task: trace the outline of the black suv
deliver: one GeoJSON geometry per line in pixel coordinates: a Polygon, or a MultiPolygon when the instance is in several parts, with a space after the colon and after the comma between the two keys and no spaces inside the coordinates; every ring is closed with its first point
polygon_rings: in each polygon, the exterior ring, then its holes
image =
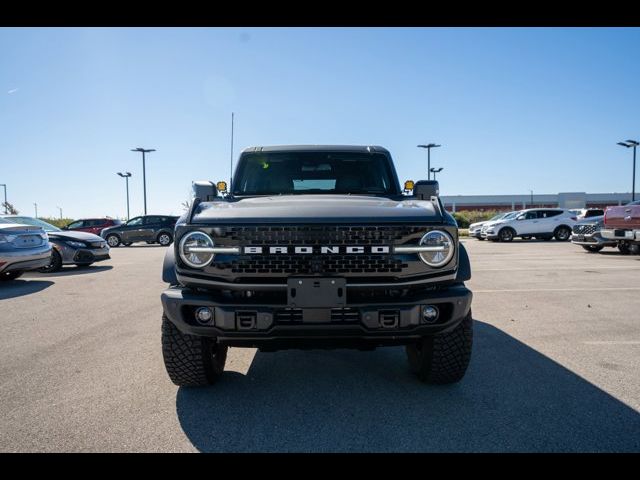
{"type": "MultiPolygon", "coordinates": [[[[381,346],[405,345],[410,368],[425,382],[442,384],[460,381],[468,367],[472,346],[471,293],[464,284],[471,276],[469,259],[463,245],[459,243],[457,223],[442,205],[437,181],[406,182],[405,190],[413,189],[413,195],[403,194],[388,150],[375,146],[286,146],[278,147],[255,147],[242,151],[234,176],[231,191],[222,198],[211,182],[194,182],[194,203],[176,224],[174,248],[167,249],[162,277],[169,286],[163,293],[162,346],[165,366],[171,380],[179,386],[210,385],[223,373],[228,347],[258,347],[262,352],[290,348],[348,348],[371,349],[381,346]]],[[[224,181],[217,190],[226,192],[224,181]]]]}
{"type": "Polygon", "coordinates": [[[128,246],[137,242],[157,243],[163,246],[169,246],[173,241],[173,233],[176,222],[179,217],[166,215],[148,215],[133,218],[121,225],[108,228],[102,230],[100,236],[105,239],[110,247],[116,247],[122,245],[128,246]]]}

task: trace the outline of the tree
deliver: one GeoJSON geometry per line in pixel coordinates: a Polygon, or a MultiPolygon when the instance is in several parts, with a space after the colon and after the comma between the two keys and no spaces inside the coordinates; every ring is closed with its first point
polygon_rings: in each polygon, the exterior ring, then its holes
{"type": "Polygon", "coordinates": [[[2,206],[8,214],[15,215],[19,214],[19,211],[9,202],[4,202],[3,201],[2,206]]]}

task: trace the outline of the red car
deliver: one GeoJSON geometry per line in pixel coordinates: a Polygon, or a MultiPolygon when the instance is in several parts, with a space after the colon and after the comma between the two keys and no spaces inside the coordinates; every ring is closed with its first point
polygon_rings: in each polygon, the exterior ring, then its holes
{"type": "Polygon", "coordinates": [[[102,229],[110,227],[122,225],[124,223],[120,220],[109,218],[94,218],[90,219],[83,219],[77,220],[64,227],[63,230],[68,230],[81,231],[95,234],[96,235],[100,235],[102,229]]]}

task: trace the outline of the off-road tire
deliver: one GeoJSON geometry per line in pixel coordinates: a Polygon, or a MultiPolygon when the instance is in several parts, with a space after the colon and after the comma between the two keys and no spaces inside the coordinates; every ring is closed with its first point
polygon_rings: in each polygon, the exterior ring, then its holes
{"type": "Polygon", "coordinates": [[[565,226],[560,226],[555,229],[553,237],[557,240],[555,241],[566,241],[570,240],[571,236],[571,230],[569,227],[565,226]]]}
{"type": "Polygon", "coordinates": [[[591,253],[596,253],[600,251],[604,248],[603,246],[593,245],[582,245],[583,249],[591,253]]]}
{"type": "Polygon", "coordinates": [[[164,314],[162,320],[162,349],[165,367],[170,378],[175,385],[186,387],[213,385],[223,373],[226,360],[228,347],[216,345],[215,340],[208,337],[195,336],[182,333],[164,314]]]}
{"type": "Polygon", "coordinates": [[[508,227],[504,227],[506,228],[501,229],[498,233],[499,240],[502,242],[512,242],[515,236],[515,231],[508,227]]]}
{"type": "Polygon", "coordinates": [[[406,347],[406,352],[411,370],[425,383],[436,384],[448,384],[460,381],[466,372],[471,356],[473,337],[473,322],[471,310],[468,314],[454,330],[443,334],[423,337],[421,341],[406,347]]]}
{"type": "Polygon", "coordinates": [[[107,243],[110,248],[114,248],[120,246],[122,242],[120,236],[116,234],[108,234],[105,239],[107,243]],[[117,243],[116,244],[115,240],[110,241],[110,239],[117,239],[117,243]]]}
{"type": "Polygon", "coordinates": [[[38,272],[45,273],[52,273],[60,271],[62,268],[62,258],[59,252],[55,249],[56,248],[52,249],[51,260],[50,264],[44,267],[37,269],[38,272]]]}
{"type": "Polygon", "coordinates": [[[21,276],[24,272],[22,271],[9,271],[11,272],[6,272],[0,273],[0,281],[10,281],[15,279],[21,276]]]}
{"type": "Polygon", "coordinates": [[[166,232],[161,232],[157,237],[157,243],[158,243],[162,246],[170,246],[173,241],[172,235],[166,232]]]}

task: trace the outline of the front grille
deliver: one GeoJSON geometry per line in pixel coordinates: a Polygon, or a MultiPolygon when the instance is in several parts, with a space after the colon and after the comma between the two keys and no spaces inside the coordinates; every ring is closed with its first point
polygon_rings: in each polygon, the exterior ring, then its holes
{"type": "Polygon", "coordinates": [[[597,228],[596,224],[577,224],[579,225],[574,225],[573,229],[573,233],[577,234],[588,235],[592,234],[596,232],[597,228]]]}
{"type": "Polygon", "coordinates": [[[269,273],[300,274],[310,274],[321,273],[325,274],[356,273],[398,273],[408,266],[400,260],[386,255],[337,255],[308,256],[302,255],[257,255],[245,256],[227,263],[218,263],[217,267],[224,270],[229,268],[232,273],[247,274],[265,274],[269,273]]]}
{"type": "Polygon", "coordinates": [[[425,232],[425,226],[352,226],[311,225],[307,226],[259,226],[221,227],[215,234],[216,240],[229,240],[246,245],[294,245],[298,246],[317,245],[382,245],[394,243],[409,236],[425,232]]]}

